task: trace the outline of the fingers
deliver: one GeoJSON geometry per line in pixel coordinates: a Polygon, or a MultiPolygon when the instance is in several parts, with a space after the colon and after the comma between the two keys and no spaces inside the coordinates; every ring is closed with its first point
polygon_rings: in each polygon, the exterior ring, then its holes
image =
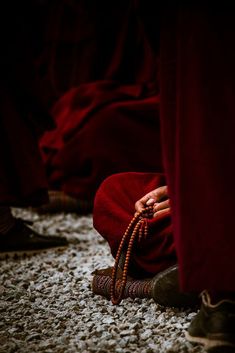
{"type": "Polygon", "coordinates": [[[153,211],[155,212],[168,208],[170,208],[170,200],[168,199],[164,201],[159,203],[155,203],[153,207],[153,211]]]}
{"type": "Polygon", "coordinates": [[[159,202],[164,199],[168,198],[168,190],[167,186],[162,186],[160,187],[155,190],[154,191],[155,198],[157,202],[159,202]]]}
{"type": "Polygon", "coordinates": [[[135,208],[137,212],[141,212],[147,206],[154,205],[154,203],[158,203],[163,199],[168,198],[168,193],[167,186],[162,186],[148,193],[135,203],[135,208]]]}
{"type": "MultiPolygon", "coordinates": [[[[156,211],[153,213],[153,218],[155,218],[161,215],[167,214],[171,211],[170,207],[167,207],[167,208],[156,211]]],[[[138,212],[137,212],[133,215],[136,216],[138,212]]]]}
{"type": "MultiPolygon", "coordinates": [[[[139,212],[143,211],[146,206],[147,201],[152,198],[153,198],[152,195],[153,192],[151,192],[149,193],[144,196],[139,200],[135,203],[135,208],[137,212],[139,212]]],[[[153,204],[155,202],[155,198],[154,200],[153,204]]]]}
{"type": "Polygon", "coordinates": [[[135,210],[138,212],[144,211],[142,210],[146,207],[143,205],[145,205],[143,201],[141,200],[143,199],[139,200],[135,203],[135,210]]]}
{"type": "Polygon", "coordinates": [[[168,191],[167,186],[162,186],[152,191],[143,197],[147,199],[146,201],[146,205],[152,205],[157,202],[158,203],[164,199],[168,198],[168,191]]]}
{"type": "Polygon", "coordinates": [[[170,208],[165,208],[167,209],[163,209],[158,211],[153,214],[153,218],[155,218],[161,215],[162,216],[169,213],[170,212],[170,208]]]}
{"type": "Polygon", "coordinates": [[[169,212],[170,210],[170,200],[168,199],[159,203],[155,203],[153,207],[153,213],[154,211],[153,218],[154,218],[158,216],[163,215],[169,212]]]}

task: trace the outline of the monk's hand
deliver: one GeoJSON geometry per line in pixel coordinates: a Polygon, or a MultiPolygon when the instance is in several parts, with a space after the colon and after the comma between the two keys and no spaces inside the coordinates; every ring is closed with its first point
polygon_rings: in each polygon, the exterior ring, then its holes
{"type": "Polygon", "coordinates": [[[162,186],[148,193],[135,203],[135,208],[137,213],[143,211],[146,206],[148,206],[152,205],[154,214],[153,215],[154,218],[160,215],[167,214],[170,210],[170,201],[169,199],[167,186],[162,186]]]}

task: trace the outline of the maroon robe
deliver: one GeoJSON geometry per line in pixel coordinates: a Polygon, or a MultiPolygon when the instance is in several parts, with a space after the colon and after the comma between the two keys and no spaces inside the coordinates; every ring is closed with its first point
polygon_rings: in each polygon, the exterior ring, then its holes
{"type": "Polygon", "coordinates": [[[157,80],[158,71],[157,52],[150,47],[136,2],[132,0],[115,2],[88,2],[80,0],[71,2],[61,1],[52,5],[48,14],[45,50],[38,60],[38,69],[44,72],[41,76],[46,97],[52,104],[52,114],[57,125],[55,130],[43,136],[40,143],[49,183],[51,189],[60,190],[79,199],[92,201],[99,184],[110,174],[125,171],[162,171],[159,118],[159,90],[157,80]]]}
{"type": "Polygon", "coordinates": [[[158,113],[159,99],[157,94],[150,94],[150,88],[143,85],[120,85],[113,82],[107,82],[103,81],[79,86],[68,92],[54,107],[53,114],[56,118],[57,129],[45,134],[40,142],[43,157],[49,178],[50,188],[59,189],[81,200],[93,200],[96,191],[100,183],[111,174],[123,171],[162,171],[159,117],[158,113]]]}
{"type": "Polygon", "coordinates": [[[182,6],[170,12],[168,7],[164,13],[161,43],[161,121],[163,130],[162,141],[167,178],[172,205],[174,235],[180,269],[182,288],[187,291],[208,289],[220,291],[235,291],[235,263],[234,251],[235,247],[234,226],[234,202],[235,198],[234,175],[235,150],[234,143],[235,119],[235,48],[234,44],[235,32],[235,19],[234,10],[228,5],[213,3],[213,9],[205,2],[201,6],[199,1],[197,6],[182,6]]]}
{"type": "Polygon", "coordinates": [[[159,44],[155,45],[154,50],[150,45],[136,0],[102,1],[93,0],[89,1],[85,0],[64,0],[52,1],[46,0],[42,6],[43,16],[42,20],[44,24],[42,38],[43,46],[37,57],[37,68],[41,78],[44,96],[51,106],[72,88],[79,87],[79,85],[105,80],[114,81],[120,84],[128,84],[152,82],[156,82],[158,67],[156,63],[156,54],[159,48],[159,44]]]}
{"type": "MultiPolygon", "coordinates": [[[[95,198],[93,217],[94,222],[94,226],[97,230],[108,242],[113,256],[115,257],[120,242],[125,231],[135,212],[135,202],[147,193],[160,186],[165,185],[165,179],[162,174],[150,173],[119,173],[111,176],[104,181],[99,188],[95,198]]],[[[149,227],[149,232],[148,237],[135,246],[132,252],[131,263],[131,275],[138,278],[152,276],[176,263],[176,256],[173,238],[170,212],[167,214],[148,221],[149,227]]]]}
{"type": "MultiPolygon", "coordinates": [[[[220,4],[213,4],[213,9],[205,3],[196,7],[186,6],[162,9],[160,73],[162,145],[166,175],[171,201],[174,240],[179,264],[182,289],[186,291],[200,291],[206,289],[217,291],[235,291],[234,237],[233,230],[233,206],[235,197],[234,174],[235,149],[233,143],[235,127],[235,107],[234,103],[235,91],[235,51],[233,43],[235,36],[235,18],[233,9],[220,4]]],[[[132,215],[130,211],[129,218],[124,215],[125,211],[121,187],[123,187],[128,196],[130,191],[125,186],[128,182],[122,183],[116,178],[117,187],[115,196],[110,188],[101,187],[97,195],[99,201],[104,197],[100,193],[113,194],[108,206],[97,201],[95,205],[95,226],[108,240],[115,256],[115,239],[120,239],[119,231],[123,232],[132,215]],[[97,216],[103,215],[102,207],[107,214],[103,219],[107,224],[102,225],[97,216]]],[[[132,208],[136,200],[150,190],[141,191],[132,202],[132,208]]],[[[129,185],[131,190],[135,188],[135,182],[129,185]]],[[[149,252],[154,253],[154,248],[148,248],[149,252]]]]}

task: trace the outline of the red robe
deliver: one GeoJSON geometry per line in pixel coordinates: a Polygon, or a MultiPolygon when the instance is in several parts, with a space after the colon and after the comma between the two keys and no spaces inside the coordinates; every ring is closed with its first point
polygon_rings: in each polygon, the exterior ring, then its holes
{"type": "Polygon", "coordinates": [[[162,143],[168,185],[172,204],[173,228],[177,253],[180,269],[182,288],[187,291],[208,289],[220,291],[235,291],[235,270],[234,251],[235,247],[234,226],[234,202],[235,198],[234,175],[235,150],[234,143],[235,119],[235,106],[234,102],[235,92],[235,48],[234,44],[235,32],[235,18],[234,11],[229,4],[213,4],[213,9],[205,2],[201,6],[199,1],[197,6],[183,6],[171,11],[167,8],[163,17],[161,57],[161,109],[162,143]]]}
{"type": "MultiPolygon", "coordinates": [[[[122,237],[135,212],[135,202],[147,193],[160,186],[165,185],[165,179],[162,174],[148,173],[121,173],[110,176],[102,183],[96,195],[93,214],[94,226],[97,230],[108,242],[113,256],[115,256],[122,237]]],[[[176,256],[171,224],[170,213],[148,221],[149,225],[149,233],[147,238],[136,245],[132,253],[131,264],[131,275],[138,278],[152,276],[176,263],[176,256]]]]}
{"type": "MultiPolygon", "coordinates": [[[[207,289],[217,291],[235,291],[235,271],[234,256],[235,240],[233,228],[235,190],[234,185],[234,172],[235,150],[233,141],[235,128],[235,72],[234,68],[235,56],[234,42],[235,34],[235,18],[233,9],[228,6],[213,4],[213,8],[199,2],[196,7],[186,6],[162,8],[160,75],[162,144],[167,183],[171,200],[174,240],[179,266],[182,289],[188,292],[207,289]]],[[[95,205],[95,226],[108,240],[115,256],[116,243],[130,219],[134,208],[127,218],[124,202],[122,187],[128,195],[136,187],[135,183],[129,184],[127,180],[121,184],[117,178],[113,184],[116,194],[103,185],[97,195],[98,199],[95,205]],[[102,194],[112,194],[108,206],[99,201],[107,199],[102,194]],[[125,187],[129,185],[130,191],[125,187]]],[[[150,189],[142,191],[132,199],[132,208],[135,201],[150,189]]],[[[159,254],[157,245],[146,250],[152,253],[159,254]]],[[[146,266],[147,262],[142,262],[142,266],[146,266]]],[[[150,188],[156,188],[156,184],[150,188]]]]}
{"type": "Polygon", "coordinates": [[[162,171],[159,117],[158,110],[159,104],[158,95],[148,93],[150,88],[143,85],[120,85],[113,82],[97,82],[80,86],[68,92],[54,107],[53,114],[56,118],[57,129],[45,134],[40,142],[43,158],[46,166],[51,188],[59,189],[81,200],[93,200],[96,191],[103,180],[111,174],[123,171],[162,171]]]}
{"type": "Polygon", "coordinates": [[[158,69],[157,56],[157,44],[155,51],[150,47],[136,1],[100,2],[88,2],[81,0],[74,2],[61,1],[60,5],[52,4],[51,15],[48,11],[48,26],[46,30],[47,46],[38,61],[39,69],[45,73],[41,76],[48,100],[52,103],[52,114],[57,125],[56,130],[45,134],[40,141],[40,145],[51,189],[61,190],[81,200],[92,200],[99,185],[109,174],[125,171],[162,171],[159,118],[159,90],[157,82],[158,69]]]}

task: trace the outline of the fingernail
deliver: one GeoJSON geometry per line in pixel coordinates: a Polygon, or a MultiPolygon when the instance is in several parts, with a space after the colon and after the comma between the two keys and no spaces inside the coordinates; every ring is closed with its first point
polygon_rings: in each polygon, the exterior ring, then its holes
{"type": "Polygon", "coordinates": [[[150,205],[154,203],[156,201],[152,198],[150,198],[146,203],[146,205],[150,205]]]}

